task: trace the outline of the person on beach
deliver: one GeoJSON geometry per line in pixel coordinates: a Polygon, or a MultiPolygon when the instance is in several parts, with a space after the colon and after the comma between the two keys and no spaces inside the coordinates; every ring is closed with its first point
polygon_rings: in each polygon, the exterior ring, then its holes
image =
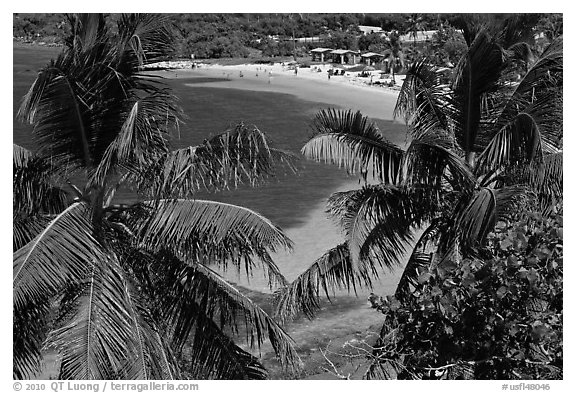
{"type": "Polygon", "coordinates": [[[269,78],[268,83],[270,84],[271,83],[272,75],[272,71],[270,71],[269,74],[269,78]]]}
{"type": "Polygon", "coordinates": [[[294,70],[295,75],[299,74],[298,73],[298,69],[296,66],[294,70]]]}

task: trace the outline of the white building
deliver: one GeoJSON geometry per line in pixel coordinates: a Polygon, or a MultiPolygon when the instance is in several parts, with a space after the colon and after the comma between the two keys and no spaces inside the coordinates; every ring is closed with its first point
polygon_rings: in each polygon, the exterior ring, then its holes
{"type": "Polygon", "coordinates": [[[358,27],[364,36],[365,35],[373,33],[380,34],[385,34],[385,33],[381,27],[371,26],[359,25],[358,27]]]}

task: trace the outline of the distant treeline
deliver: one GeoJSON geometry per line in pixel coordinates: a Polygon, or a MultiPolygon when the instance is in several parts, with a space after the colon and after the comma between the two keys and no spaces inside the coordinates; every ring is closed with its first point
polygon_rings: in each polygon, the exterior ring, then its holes
{"type": "MultiPolygon", "coordinates": [[[[371,26],[378,27],[387,32],[393,31],[397,34],[408,34],[426,30],[436,30],[442,27],[460,28],[462,18],[471,16],[463,14],[367,14],[363,13],[351,14],[326,13],[308,14],[300,13],[251,14],[168,14],[179,34],[175,46],[175,57],[190,57],[191,53],[197,58],[245,57],[301,55],[313,46],[320,46],[367,50],[369,45],[358,39],[361,34],[358,26],[371,26]],[[294,43],[293,38],[316,37],[316,41],[300,42],[294,43]]],[[[23,41],[51,44],[63,43],[65,38],[70,33],[66,14],[38,14],[13,14],[13,37],[23,41]]],[[[528,25],[537,25],[537,30],[549,36],[556,36],[562,33],[562,14],[524,14],[523,18],[528,25]]],[[[495,20],[505,19],[506,14],[496,14],[489,16],[495,20]]],[[[119,15],[110,14],[108,19],[112,24],[119,15]]]]}

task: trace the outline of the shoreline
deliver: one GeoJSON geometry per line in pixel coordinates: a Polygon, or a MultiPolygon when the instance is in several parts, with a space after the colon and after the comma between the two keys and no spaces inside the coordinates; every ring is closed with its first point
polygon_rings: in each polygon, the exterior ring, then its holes
{"type": "MultiPolygon", "coordinates": [[[[327,64],[314,66],[323,71],[318,72],[310,68],[299,68],[297,74],[291,69],[278,63],[271,65],[247,64],[233,65],[205,64],[200,63],[196,68],[174,68],[159,70],[150,69],[147,71],[167,78],[174,79],[219,78],[223,81],[191,83],[190,86],[204,87],[233,88],[255,91],[262,91],[291,94],[303,100],[322,103],[332,103],[337,106],[348,109],[359,110],[366,116],[390,121],[394,120],[392,115],[401,84],[404,76],[397,76],[396,80],[400,84],[395,88],[373,85],[369,85],[370,77],[362,78],[351,75],[357,73],[348,73],[344,76],[332,76],[329,80],[327,70],[333,66],[327,64]]],[[[379,72],[373,72],[375,79],[379,72]]]]}

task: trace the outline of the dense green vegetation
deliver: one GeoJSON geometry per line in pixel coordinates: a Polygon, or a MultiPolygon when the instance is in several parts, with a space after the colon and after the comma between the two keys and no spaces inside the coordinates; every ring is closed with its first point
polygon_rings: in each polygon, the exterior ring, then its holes
{"type": "Polygon", "coordinates": [[[320,294],[335,289],[355,290],[359,286],[370,287],[383,268],[404,268],[395,294],[380,309],[388,316],[366,377],[422,378],[435,376],[424,371],[448,371],[457,366],[461,371],[441,374],[450,377],[493,378],[561,378],[562,348],[562,258],[561,221],[549,221],[537,217],[553,217],[562,211],[563,159],[563,47],[561,35],[542,48],[534,43],[530,26],[521,16],[499,19],[470,17],[463,29],[467,48],[451,74],[425,59],[411,64],[398,97],[395,114],[404,118],[411,142],[405,150],[388,142],[377,127],[359,112],[323,109],[313,121],[314,134],[302,150],[305,157],[345,167],[351,174],[359,174],[363,188],[333,194],[328,201],[328,211],[341,228],[346,240],[317,259],[310,268],[280,292],[276,313],[279,320],[289,320],[301,312],[312,318],[319,307],[320,294]]]}
{"type": "MultiPolygon", "coordinates": [[[[401,34],[415,34],[419,31],[428,30],[440,30],[439,36],[434,38],[431,50],[426,56],[432,55],[440,60],[452,61],[461,54],[462,42],[453,30],[465,27],[465,18],[470,16],[459,14],[316,14],[296,13],[292,14],[165,14],[179,34],[174,37],[174,56],[188,58],[193,54],[198,58],[248,57],[271,56],[289,56],[296,52],[297,58],[302,56],[313,46],[325,46],[335,48],[380,51],[390,48],[375,34],[371,37],[363,37],[358,29],[359,25],[379,27],[397,37],[401,34]],[[294,43],[289,39],[293,37],[319,37],[321,42],[294,43]]],[[[23,40],[50,43],[57,42],[62,43],[67,33],[66,14],[13,14],[13,37],[23,40]]],[[[543,32],[550,40],[562,33],[562,16],[557,14],[527,14],[522,17],[535,33],[543,32]]],[[[418,54],[413,50],[405,55],[415,61],[423,51],[420,47],[418,54]]],[[[505,19],[505,13],[492,16],[496,21],[505,19]]],[[[113,22],[120,16],[112,13],[109,19],[113,22]]]]}
{"type": "Polygon", "coordinates": [[[439,264],[432,269],[423,269],[414,282],[412,296],[401,302],[392,296],[376,301],[375,306],[386,318],[367,374],[368,378],[433,379],[563,379],[563,225],[561,216],[553,215],[547,218],[538,213],[531,212],[505,222],[498,222],[493,232],[488,236],[487,245],[492,256],[483,258],[466,258],[458,263],[451,260],[439,264]]]}

